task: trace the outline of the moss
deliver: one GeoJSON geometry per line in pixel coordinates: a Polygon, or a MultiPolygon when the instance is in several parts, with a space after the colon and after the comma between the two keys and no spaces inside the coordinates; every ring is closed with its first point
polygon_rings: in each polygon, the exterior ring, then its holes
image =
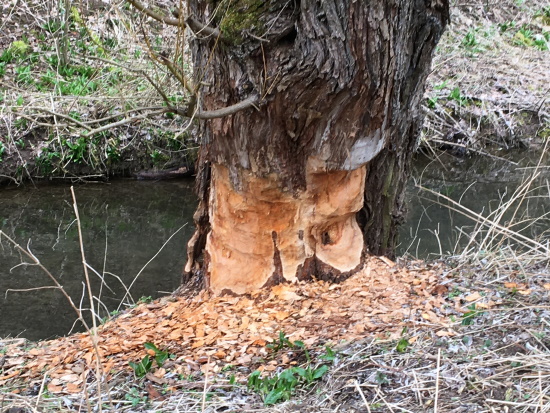
{"type": "Polygon", "coordinates": [[[15,56],[22,57],[26,55],[29,52],[30,48],[24,41],[16,41],[12,42],[9,48],[9,51],[15,56]]]}
{"type": "Polygon", "coordinates": [[[263,24],[260,19],[263,14],[268,10],[268,2],[259,0],[231,0],[226,7],[219,7],[223,12],[220,23],[220,28],[225,39],[230,42],[239,45],[243,43],[246,38],[243,31],[247,30],[258,36],[262,35],[263,24]]]}

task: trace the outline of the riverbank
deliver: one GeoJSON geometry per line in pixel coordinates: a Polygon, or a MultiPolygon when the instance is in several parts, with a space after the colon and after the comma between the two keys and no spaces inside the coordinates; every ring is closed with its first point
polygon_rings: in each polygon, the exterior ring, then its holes
{"type": "MultiPolygon", "coordinates": [[[[147,48],[140,36],[131,30],[130,11],[98,1],[84,11],[73,8],[67,14],[46,2],[26,2],[22,4],[12,1],[3,5],[2,31],[7,34],[0,39],[0,150],[0,182],[17,184],[30,179],[76,179],[103,180],[113,176],[169,177],[165,170],[186,170],[191,175],[199,139],[193,123],[163,111],[164,104],[154,85],[170,92],[167,98],[174,102],[181,102],[185,96],[180,85],[148,59],[147,48]],[[71,63],[65,66],[61,64],[65,58],[71,63]]],[[[550,134],[550,106],[548,92],[550,81],[549,47],[550,33],[550,12],[543,2],[536,0],[517,2],[509,0],[494,6],[481,2],[452,6],[452,22],[437,49],[424,100],[426,119],[420,145],[427,154],[445,150],[459,156],[474,154],[498,153],[501,149],[538,147],[550,134]]],[[[159,53],[172,51],[176,37],[174,29],[154,26],[150,34],[156,38],[155,50],[159,53]]],[[[183,70],[189,70],[188,63],[183,59],[183,70]]]]}

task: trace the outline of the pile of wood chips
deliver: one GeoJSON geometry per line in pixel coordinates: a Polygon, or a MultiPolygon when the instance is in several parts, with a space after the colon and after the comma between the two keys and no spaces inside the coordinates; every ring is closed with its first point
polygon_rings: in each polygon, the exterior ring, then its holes
{"type": "MultiPolygon", "coordinates": [[[[440,335],[453,335],[445,307],[457,307],[457,303],[447,302],[447,289],[437,271],[420,262],[403,268],[384,258],[370,257],[363,270],[341,284],[318,282],[279,285],[269,290],[246,296],[212,296],[206,291],[191,299],[166,297],[149,304],[140,305],[99,327],[96,338],[101,356],[103,371],[110,377],[120,371],[131,371],[128,362],[141,360],[147,353],[143,343],[150,342],[176,356],[175,360],[151,372],[147,377],[163,384],[167,373],[188,374],[194,371],[220,372],[225,365],[242,366],[257,366],[268,354],[267,344],[277,339],[281,330],[291,341],[302,340],[309,349],[324,343],[350,342],[374,334],[384,338],[393,337],[398,338],[404,326],[430,325],[440,335]]],[[[0,387],[10,383],[40,383],[47,374],[46,388],[53,393],[77,393],[82,391],[88,375],[96,371],[96,354],[89,333],[80,333],[42,343],[29,350],[15,344],[8,346],[4,356],[0,387]]],[[[269,372],[290,361],[284,358],[262,363],[261,368],[269,372]]]]}

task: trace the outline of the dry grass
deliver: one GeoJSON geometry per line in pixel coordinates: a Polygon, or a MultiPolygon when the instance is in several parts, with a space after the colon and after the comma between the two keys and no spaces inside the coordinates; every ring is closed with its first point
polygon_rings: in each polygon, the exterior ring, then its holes
{"type": "Polygon", "coordinates": [[[550,71],[548,41],[541,40],[541,46],[523,44],[519,33],[523,27],[539,38],[550,31],[548,21],[539,14],[548,3],[537,0],[515,1],[492,1],[456,2],[451,9],[451,24],[438,46],[426,92],[427,116],[424,132],[423,144],[433,148],[442,147],[452,149],[461,154],[471,150],[477,153],[488,145],[506,148],[531,145],[548,134],[550,127],[550,71]]]}
{"type": "MultiPolygon", "coordinates": [[[[0,29],[9,35],[0,37],[0,54],[15,53],[11,60],[0,62],[0,92],[0,142],[4,148],[0,172],[19,182],[23,179],[48,175],[59,176],[119,174],[129,167],[166,166],[179,152],[186,150],[190,121],[168,115],[160,89],[173,102],[185,102],[186,93],[169,71],[149,54],[149,46],[155,53],[173,57],[187,55],[186,45],[178,46],[178,33],[173,28],[154,25],[119,1],[109,3],[87,2],[74,6],[66,12],[58,2],[50,0],[35,0],[27,2],[10,1],[3,5],[0,29]],[[24,53],[13,46],[15,40],[26,45],[24,53]]],[[[180,65],[188,67],[187,59],[179,59],[180,65]]]]}

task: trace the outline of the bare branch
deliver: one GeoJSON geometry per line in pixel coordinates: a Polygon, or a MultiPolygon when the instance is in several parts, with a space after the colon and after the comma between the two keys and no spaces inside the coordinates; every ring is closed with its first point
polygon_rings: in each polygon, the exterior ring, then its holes
{"type": "Polygon", "coordinates": [[[182,86],[192,94],[194,93],[193,87],[191,86],[189,82],[181,72],[173,63],[172,61],[165,57],[161,56],[159,58],[162,64],[167,67],[172,74],[176,77],[182,86]]]}
{"type": "Polygon", "coordinates": [[[53,116],[59,117],[70,121],[71,122],[87,130],[91,130],[91,128],[84,123],[77,120],[68,115],[62,114],[43,107],[27,107],[27,109],[29,109],[46,112],[53,116]]]}
{"type": "Polygon", "coordinates": [[[135,121],[157,115],[170,112],[174,112],[179,113],[177,109],[169,107],[165,107],[156,111],[146,113],[133,117],[126,118],[116,122],[105,125],[89,131],[84,135],[88,137],[104,131],[113,128],[135,121]]]}
{"type": "Polygon", "coordinates": [[[230,106],[215,110],[207,111],[200,111],[195,114],[194,117],[200,119],[212,119],[219,118],[231,115],[243,110],[253,107],[259,102],[258,96],[252,96],[242,101],[230,106]]]}
{"type": "Polygon", "coordinates": [[[176,19],[166,16],[164,16],[148,8],[144,5],[138,0],[126,0],[131,4],[137,9],[145,14],[150,17],[156,20],[172,26],[182,26],[186,23],[180,19],[176,19]]]}
{"type": "Polygon", "coordinates": [[[219,29],[206,26],[195,18],[191,16],[184,20],[180,20],[179,15],[180,17],[179,11],[177,12],[178,18],[173,18],[162,15],[148,8],[137,0],[126,0],[137,9],[152,18],[163,23],[174,26],[178,26],[180,27],[186,24],[195,34],[203,34],[206,36],[220,37],[221,33],[219,29]]]}
{"type": "Polygon", "coordinates": [[[207,36],[220,37],[221,33],[219,29],[210,27],[205,25],[190,15],[185,21],[185,22],[195,35],[202,34],[207,36]]]}

